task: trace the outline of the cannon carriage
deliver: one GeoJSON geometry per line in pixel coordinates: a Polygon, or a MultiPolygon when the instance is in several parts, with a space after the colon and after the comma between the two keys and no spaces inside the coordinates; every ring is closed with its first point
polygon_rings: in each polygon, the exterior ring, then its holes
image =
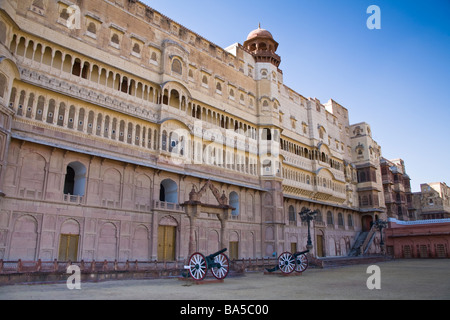
{"type": "Polygon", "coordinates": [[[224,249],[209,256],[205,256],[201,253],[197,252],[191,255],[187,265],[184,268],[194,280],[198,281],[202,281],[206,276],[209,269],[211,272],[216,279],[221,280],[225,279],[228,275],[230,267],[230,262],[228,257],[224,254],[228,249],[224,249]]]}
{"type": "Polygon", "coordinates": [[[265,269],[269,272],[275,272],[279,270],[284,274],[290,274],[293,272],[302,273],[308,268],[309,264],[308,258],[306,254],[311,251],[307,250],[302,252],[298,252],[293,254],[289,252],[285,252],[280,255],[278,259],[278,265],[271,269],[265,269]]]}

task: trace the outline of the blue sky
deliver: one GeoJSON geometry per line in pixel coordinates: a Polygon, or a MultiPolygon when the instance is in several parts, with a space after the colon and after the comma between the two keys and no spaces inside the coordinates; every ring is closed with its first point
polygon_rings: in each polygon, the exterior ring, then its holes
{"type": "Polygon", "coordinates": [[[402,0],[313,0],[280,1],[254,0],[239,1],[235,0],[219,1],[194,0],[190,1],[172,0],[143,0],[151,7],[223,48],[237,42],[243,44],[249,32],[257,28],[260,22],[262,28],[269,30],[280,44],[277,53],[283,58],[280,67],[283,71],[285,84],[306,97],[314,97],[325,103],[331,98],[349,110],[350,123],[366,122],[371,125],[374,138],[382,148],[384,158],[405,160],[413,191],[419,191],[421,182],[444,182],[450,184],[450,0],[410,1],[402,0]],[[377,5],[381,10],[381,30],[369,30],[365,24],[370,15],[365,12],[370,5],[377,5]]]}

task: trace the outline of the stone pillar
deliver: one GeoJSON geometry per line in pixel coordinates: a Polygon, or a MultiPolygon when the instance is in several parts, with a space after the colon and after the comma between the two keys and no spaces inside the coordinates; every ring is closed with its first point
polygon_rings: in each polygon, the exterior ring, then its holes
{"type": "Polygon", "coordinates": [[[186,212],[190,222],[189,233],[189,251],[188,256],[189,256],[196,252],[195,230],[197,224],[196,223],[196,219],[197,221],[198,214],[201,210],[201,205],[195,204],[187,204],[186,206],[185,204],[186,212]]]}
{"type": "Polygon", "coordinates": [[[226,237],[227,225],[228,219],[231,214],[231,209],[229,208],[225,209],[223,209],[223,213],[222,214],[218,214],[218,219],[220,220],[221,224],[221,235],[220,233],[221,240],[220,238],[221,249],[227,248],[228,244],[228,242],[226,237]]]}
{"type": "Polygon", "coordinates": [[[266,229],[271,229],[273,238],[266,239],[266,235],[264,235],[263,255],[271,255],[274,251],[278,255],[284,251],[285,251],[284,230],[285,223],[284,218],[283,196],[282,185],[279,179],[274,177],[263,182],[263,186],[268,191],[262,196],[263,223],[266,229]],[[273,250],[269,249],[273,247],[273,250]]]}
{"type": "Polygon", "coordinates": [[[0,197],[2,197],[6,194],[3,193],[3,187],[5,176],[8,156],[8,152],[11,139],[11,130],[12,120],[14,115],[13,111],[2,104],[0,104],[0,112],[3,116],[4,122],[0,124],[0,197]]]}

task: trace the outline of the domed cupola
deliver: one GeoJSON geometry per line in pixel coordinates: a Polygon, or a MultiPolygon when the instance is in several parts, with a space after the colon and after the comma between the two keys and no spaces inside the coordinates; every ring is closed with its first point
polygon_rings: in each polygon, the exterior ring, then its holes
{"type": "Polygon", "coordinates": [[[275,41],[271,33],[263,28],[262,30],[260,26],[257,29],[249,33],[247,39],[244,43],[244,48],[252,54],[255,58],[256,62],[260,62],[271,63],[278,68],[281,62],[281,57],[275,53],[277,49],[279,44],[275,41]]]}

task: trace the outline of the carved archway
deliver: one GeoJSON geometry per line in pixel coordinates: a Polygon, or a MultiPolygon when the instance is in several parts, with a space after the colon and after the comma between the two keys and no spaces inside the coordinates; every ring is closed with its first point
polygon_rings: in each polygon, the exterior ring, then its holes
{"type": "Polygon", "coordinates": [[[190,194],[189,192],[189,199],[190,200],[181,205],[185,208],[186,213],[189,218],[190,222],[189,254],[195,253],[196,244],[195,235],[196,224],[197,225],[196,221],[202,211],[205,210],[210,214],[215,214],[221,223],[220,238],[222,248],[226,248],[227,242],[226,236],[227,222],[233,209],[228,203],[228,199],[225,194],[225,191],[220,192],[213,184],[209,179],[198,192],[193,184],[190,194]],[[202,197],[209,187],[218,204],[205,204],[201,202],[202,197]]]}
{"type": "Polygon", "coordinates": [[[220,191],[216,188],[210,180],[208,180],[202,188],[197,191],[195,185],[192,186],[192,190],[189,194],[189,201],[185,203],[188,204],[201,204],[201,199],[204,194],[207,190],[209,188],[217,201],[220,207],[224,207],[228,206],[228,199],[225,194],[225,190],[220,196],[220,191]]]}

